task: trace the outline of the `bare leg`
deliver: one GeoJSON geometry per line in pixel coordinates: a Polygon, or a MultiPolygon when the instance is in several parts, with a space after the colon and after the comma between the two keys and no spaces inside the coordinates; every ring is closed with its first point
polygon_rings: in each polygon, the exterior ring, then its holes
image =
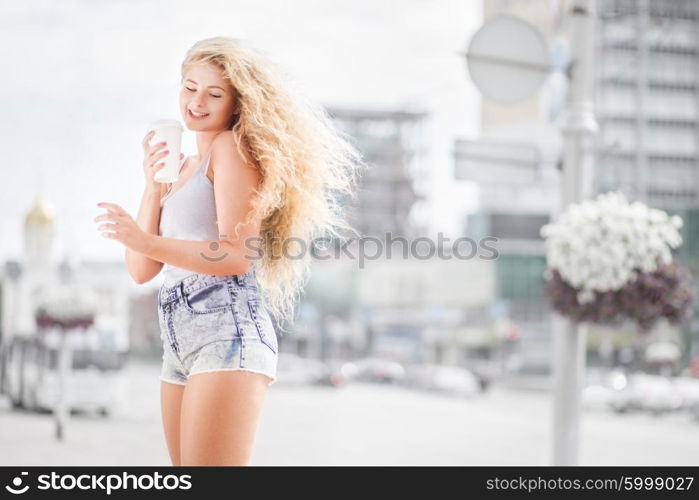
{"type": "Polygon", "coordinates": [[[248,465],[252,452],[256,431],[269,379],[266,375],[242,371],[215,371],[191,375],[188,380],[182,402],[180,440],[182,465],[248,465]]]}
{"type": "Polygon", "coordinates": [[[163,426],[168,449],[173,466],[180,466],[180,414],[182,399],[185,387],[184,385],[173,384],[161,381],[161,410],[163,426]]]}

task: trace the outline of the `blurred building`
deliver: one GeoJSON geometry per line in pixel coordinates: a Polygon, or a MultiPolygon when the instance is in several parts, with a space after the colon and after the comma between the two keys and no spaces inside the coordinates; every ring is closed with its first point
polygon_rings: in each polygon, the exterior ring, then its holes
{"type": "Polygon", "coordinates": [[[464,222],[464,234],[477,241],[489,237],[495,237],[499,257],[494,261],[495,275],[495,287],[490,315],[493,321],[507,320],[513,322],[521,333],[519,349],[522,356],[522,369],[534,371],[546,371],[549,363],[550,310],[543,291],[543,273],[546,264],[544,243],[540,233],[541,227],[550,221],[552,209],[559,198],[555,154],[551,156],[543,146],[521,140],[510,140],[499,138],[497,133],[483,132],[487,138],[479,140],[457,139],[455,143],[455,176],[477,182],[480,189],[480,210],[467,216],[464,222]]]}
{"type": "MultiPolygon", "coordinates": [[[[561,111],[565,87],[555,74],[546,81],[542,90],[523,102],[508,106],[483,98],[481,109],[481,138],[457,138],[454,143],[454,173],[456,178],[476,182],[479,187],[479,210],[466,216],[463,225],[465,234],[473,239],[496,236],[499,256],[495,263],[495,295],[490,308],[491,321],[511,321],[520,333],[519,341],[520,367],[522,371],[547,372],[550,368],[550,345],[551,333],[550,310],[543,291],[543,272],[546,264],[544,243],[540,233],[541,227],[550,221],[560,200],[559,186],[561,139],[557,119],[561,111]]],[[[497,14],[508,14],[521,18],[537,27],[554,50],[565,11],[565,2],[543,2],[536,0],[485,0],[483,4],[484,22],[497,14]]]]}
{"type": "Polygon", "coordinates": [[[108,348],[125,352],[129,347],[128,329],[129,309],[129,278],[122,264],[106,262],[81,262],[73,255],[66,255],[59,259],[55,258],[55,214],[53,208],[41,192],[25,216],[23,259],[6,261],[0,275],[0,342],[7,346],[14,338],[26,338],[36,334],[35,310],[39,302],[53,289],[65,283],[74,283],[87,286],[94,291],[98,301],[98,314],[90,331],[99,338],[102,343],[109,343],[108,348]]]}
{"type": "MultiPolygon", "coordinates": [[[[312,273],[293,334],[282,339],[288,351],[323,358],[367,356],[381,356],[404,362],[458,362],[466,356],[470,347],[489,342],[488,309],[494,293],[494,266],[492,260],[437,257],[450,254],[450,245],[441,246],[435,242],[411,246],[416,238],[425,235],[426,229],[417,224],[411,214],[415,204],[425,198],[419,187],[425,185],[430,171],[421,164],[424,137],[423,124],[426,114],[399,110],[385,111],[329,108],[330,115],[352,140],[369,167],[362,175],[357,201],[351,206],[349,219],[362,235],[380,240],[383,245],[379,256],[359,262],[360,244],[356,241],[346,248],[354,258],[336,254],[333,258],[314,260],[312,273]],[[402,237],[407,244],[396,241],[402,237]]],[[[373,241],[363,246],[368,255],[373,255],[378,249],[373,241]]]]}
{"type": "MultiPolygon", "coordinates": [[[[699,3],[694,0],[597,0],[600,19],[598,35],[597,116],[599,124],[596,193],[620,188],[628,197],[681,216],[684,222],[682,230],[683,242],[677,253],[699,278],[699,64],[699,3]]],[[[694,345],[694,353],[699,355],[699,314],[695,314],[692,324],[683,330],[687,345],[694,345]]]]}
{"type": "Polygon", "coordinates": [[[409,215],[415,202],[424,198],[418,187],[420,169],[423,120],[427,114],[400,110],[379,111],[373,110],[329,108],[329,113],[340,128],[352,138],[369,166],[363,173],[358,192],[358,200],[351,205],[350,216],[353,226],[364,235],[383,238],[386,232],[404,236],[413,236],[421,233],[425,229],[417,226],[409,215]]]}
{"type": "MultiPolygon", "coordinates": [[[[630,198],[681,216],[684,221],[681,256],[699,277],[699,96],[699,66],[695,63],[699,52],[699,2],[691,0],[598,0],[598,63],[596,104],[599,126],[594,194],[619,189],[630,198]]],[[[482,136],[479,140],[457,139],[455,143],[455,176],[480,183],[481,209],[466,220],[467,234],[473,237],[487,235],[498,236],[497,299],[493,308],[495,316],[507,316],[522,328],[523,364],[536,371],[547,370],[551,334],[549,312],[543,293],[544,248],[538,229],[549,220],[559,202],[558,180],[561,169],[560,113],[564,106],[566,83],[560,74],[551,74],[541,91],[524,102],[507,107],[484,98],[482,106],[482,136]]],[[[535,26],[547,40],[554,60],[564,54],[565,18],[570,0],[483,0],[484,21],[496,14],[516,15],[535,26]]],[[[687,343],[699,328],[697,320],[686,332],[687,343]]]]}
{"type": "Polygon", "coordinates": [[[55,263],[53,259],[54,227],[54,219],[53,208],[41,193],[35,199],[33,205],[26,214],[24,222],[24,258],[21,262],[17,261],[6,262],[2,279],[1,334],[7,336],[21,332],[32,332],[35,328],[33,308],[47,288],[55,285],[59,280],[55,263]]]}
{"type": "Polygon", "coordinates": [[[696,130],[699,114],[699,68],[696,63],[699,52],[699,2],[683,0],[667,0],[660,2],[645,0],[599,0],[598,65],[597,117],[600,125],[600,155],[596,177],[598,192],[620,188],[631,197],[656,207],[686,209],[699,207],[699,135],[696,130]]]}
{"type": "MultiPolygon", "coordinates": [[[[390,258],[385,251],[377,258],[363,262],[343,256],[313,262],[313,271],[293,334],[282,339],[290,348],[302,354],[322,358],[380,356],[406,363],[423,362],[458,363],[470,356],[472,350],[493,342],[489,311],[495,288],[495,261],[481,258],[461,259],[454,256],[449,245],[434,246],[432,251],[421,245],[416,251],[402,252],[402,244],[394,243],[390,258]]],[[[356,244],[347,248],[352,255],[360,253],[356,244]]]]}

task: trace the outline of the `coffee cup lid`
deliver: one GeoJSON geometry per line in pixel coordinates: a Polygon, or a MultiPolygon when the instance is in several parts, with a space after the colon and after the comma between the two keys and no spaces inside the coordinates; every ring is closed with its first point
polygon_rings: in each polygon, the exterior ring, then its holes
{"type": "Polygon", "coordinates": [[[161,126],[171,126],[176,127],[183,131],[183,128],[180,122],[177,120],[161,119],[163,120],[158,120],[151,122],[150,127],[151,128],[161,126]]]}

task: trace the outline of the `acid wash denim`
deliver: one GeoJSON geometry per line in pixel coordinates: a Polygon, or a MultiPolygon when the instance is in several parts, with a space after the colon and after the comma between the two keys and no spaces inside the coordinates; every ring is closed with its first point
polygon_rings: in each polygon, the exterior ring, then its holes
{"type": "Polygon", "coordinates": [[[267,375],[269,387],[277,380],[278,342],[274,324],[261,296],[253,265],[245,275],[215,276],[193,273],[167,289],[163,284],[158,295],[158,308],[160,337],[163,342],[163,361],[160,380],[184,386],[189,376],[199,373],[218,371],[244,371],[267,375]]]}

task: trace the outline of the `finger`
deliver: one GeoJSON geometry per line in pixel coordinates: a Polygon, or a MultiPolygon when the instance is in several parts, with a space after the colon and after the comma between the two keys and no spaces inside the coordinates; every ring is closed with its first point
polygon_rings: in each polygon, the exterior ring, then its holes
{"type": "Polygon", "coordinates": [[[149,142],[153,136],[155,132],[154,130],[150,130],[146,135],[142,141],[142,146],[144,150],[147,150],[149,142]]]}
{"type": "Polygon", "coordinates": [[[124,213],[119,213],[111,211],[108,212],[99,216],[94,219],[94,222],[97,222],[101,220],[106,220],[118,222],[118,220],[123,219],[128,214],[124,213]]]}
{"type": "Polygon", "coordinates": [[[119,216],[120,214],[116,211],[115,210],[110,208],[106,208],[107,212],[99,216],[103,219],[111,219],[119,216]]]}
{"type": "Polygon", "coordinates": [[[157,143],[150,148],[149,155],[154,155],[159,150],[165,147],[167,143],[166,144],[166,140],[161,142],[157,143]]]}
{"type": "Polygon", "coordinates": [[[105,208],[111,212],[118,214],[124,213],[123,212],[123,210],[119,205],[111,203],[106,202],[102,202],[97,204],[97,206],[99,206],[103,208],[105,208]]]}
{"type": "Polygon", "coordinates": [[[101,231],[106,230],[112,231],[116,231],[118,227],[118,224],[114,223],[104,223],[106,224],[101,224],[97,229],[101,231]]]}
{"type": "MultiPolygon", "coordinates": [[[[108,219],[107,220],[120,216],[117,212],[112,209],[106,209],[107,211],[103,214],[99,216],[98,215],[99,219],[100,220],[108,219]]],[[[94,220],[97,221],[97,218],[94,220]]]]}

